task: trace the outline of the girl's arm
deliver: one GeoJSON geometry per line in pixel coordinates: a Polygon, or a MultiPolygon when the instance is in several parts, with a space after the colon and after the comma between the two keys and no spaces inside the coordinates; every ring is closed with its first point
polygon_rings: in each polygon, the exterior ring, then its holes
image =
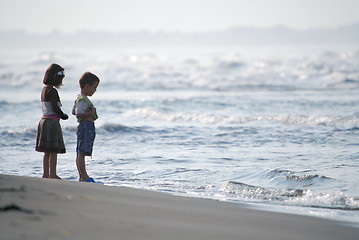
{"type": "Polygon", "coordinates": [[[60,99],[58,94],[56,90],[54,89],[51,90],[49,94],[50,94],[50,100],[53,110],[61,119],[66,120],[68,119],[68,115],[64,113],[63,112],[60,107],[59,105],[60,99]]]}

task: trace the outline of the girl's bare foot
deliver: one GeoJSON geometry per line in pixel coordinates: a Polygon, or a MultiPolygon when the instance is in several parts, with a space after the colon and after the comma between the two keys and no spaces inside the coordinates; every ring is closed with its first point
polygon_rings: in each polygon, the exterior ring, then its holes
{"type": "Polygon", "coordinates": [[[62,179],[58,176],[56,174],[55,176],[51,176],[48,178],[55,179],[62,179]]]}

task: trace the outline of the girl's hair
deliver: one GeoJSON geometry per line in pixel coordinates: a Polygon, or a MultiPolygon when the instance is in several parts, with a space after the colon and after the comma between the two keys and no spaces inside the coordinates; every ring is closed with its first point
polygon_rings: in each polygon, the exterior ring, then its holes
{"type": "Polygon", "coordinates": [[[79,81],[79,82],[81,89],[85,87],[85,85],[89,84],[90,85],[91,85],[96,82],[100,82],[100,80],[97,76],[90,72],[85,72],[81,77],[79,81]]]}
{"type": "Polygon", "coordinates": [[[45,74],[43,82],[46,85],[51,85],[56,87],[60,87],[62,84],[62,79],[64,78],[59,77],[55,78],[55,75],[59,72],[65,70],[59,65],[54,63],[50,65],[46,71],[45,74]]]}

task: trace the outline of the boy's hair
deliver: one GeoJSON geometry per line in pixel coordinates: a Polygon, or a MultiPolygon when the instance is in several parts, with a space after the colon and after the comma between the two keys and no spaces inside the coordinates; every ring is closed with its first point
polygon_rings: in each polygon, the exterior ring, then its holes
{"type": "Polygon", "coordinates": [[[79,82],[81,89],[85,87],[86,83],[87,84],[91,85],[96,82],[100,82],[100,80],[97,76],[90,72],[85,72],[81,77],[79,81],[79,82]]]}
{"type": "Polygon", "coordinates": [[[43,82],[45,85],[49,85],[53,86],[58,87],[62,85],[62,79],[64,78],[55,78],[55,76],[58,72],[63,71],[64,71],[64,67],[63,69],[60,65],[53,63],[48,68],[45,73],[43,82]]]}

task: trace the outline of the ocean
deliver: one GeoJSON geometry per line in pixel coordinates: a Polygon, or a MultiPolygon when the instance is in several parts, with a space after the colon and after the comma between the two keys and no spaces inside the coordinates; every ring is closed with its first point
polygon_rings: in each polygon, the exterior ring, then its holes
{"type": "MultiPolygon", "coordinates": [[[[64,66],[66,74],[64,85],[59,90],[64,112],[70,115],[74,100],[79,92],[78,79],[87,70],[99,76],[101,81],[97,91],[91,99],[97,108],[99,118],[96,122],[97,134],[92,158],[86,158],[88,174],[96,180],[108,185],[130,187],[171,193],[177,195],[212,199],[245,204],[250,207],[274,211],[304,214],[349,222],[359,227],[359,48],[344,46],[302,46],[272,47],[244,46],[228,48],[203,48],[67,49],[54,50],[26,49],[18,50],[4,49],[0,54],[0,173],[5,174],[42,177],[42,154],[34,151],[37,124],[41,117],[40,95],[44,73],[47,67],[54,62],[64,66]]],[[[58,155],[58,175],[67,181],[79,181],[75,162],[76,134],[77,121],[73,115],[68,121],[61,121],[67,153],[58,155]]]]}

